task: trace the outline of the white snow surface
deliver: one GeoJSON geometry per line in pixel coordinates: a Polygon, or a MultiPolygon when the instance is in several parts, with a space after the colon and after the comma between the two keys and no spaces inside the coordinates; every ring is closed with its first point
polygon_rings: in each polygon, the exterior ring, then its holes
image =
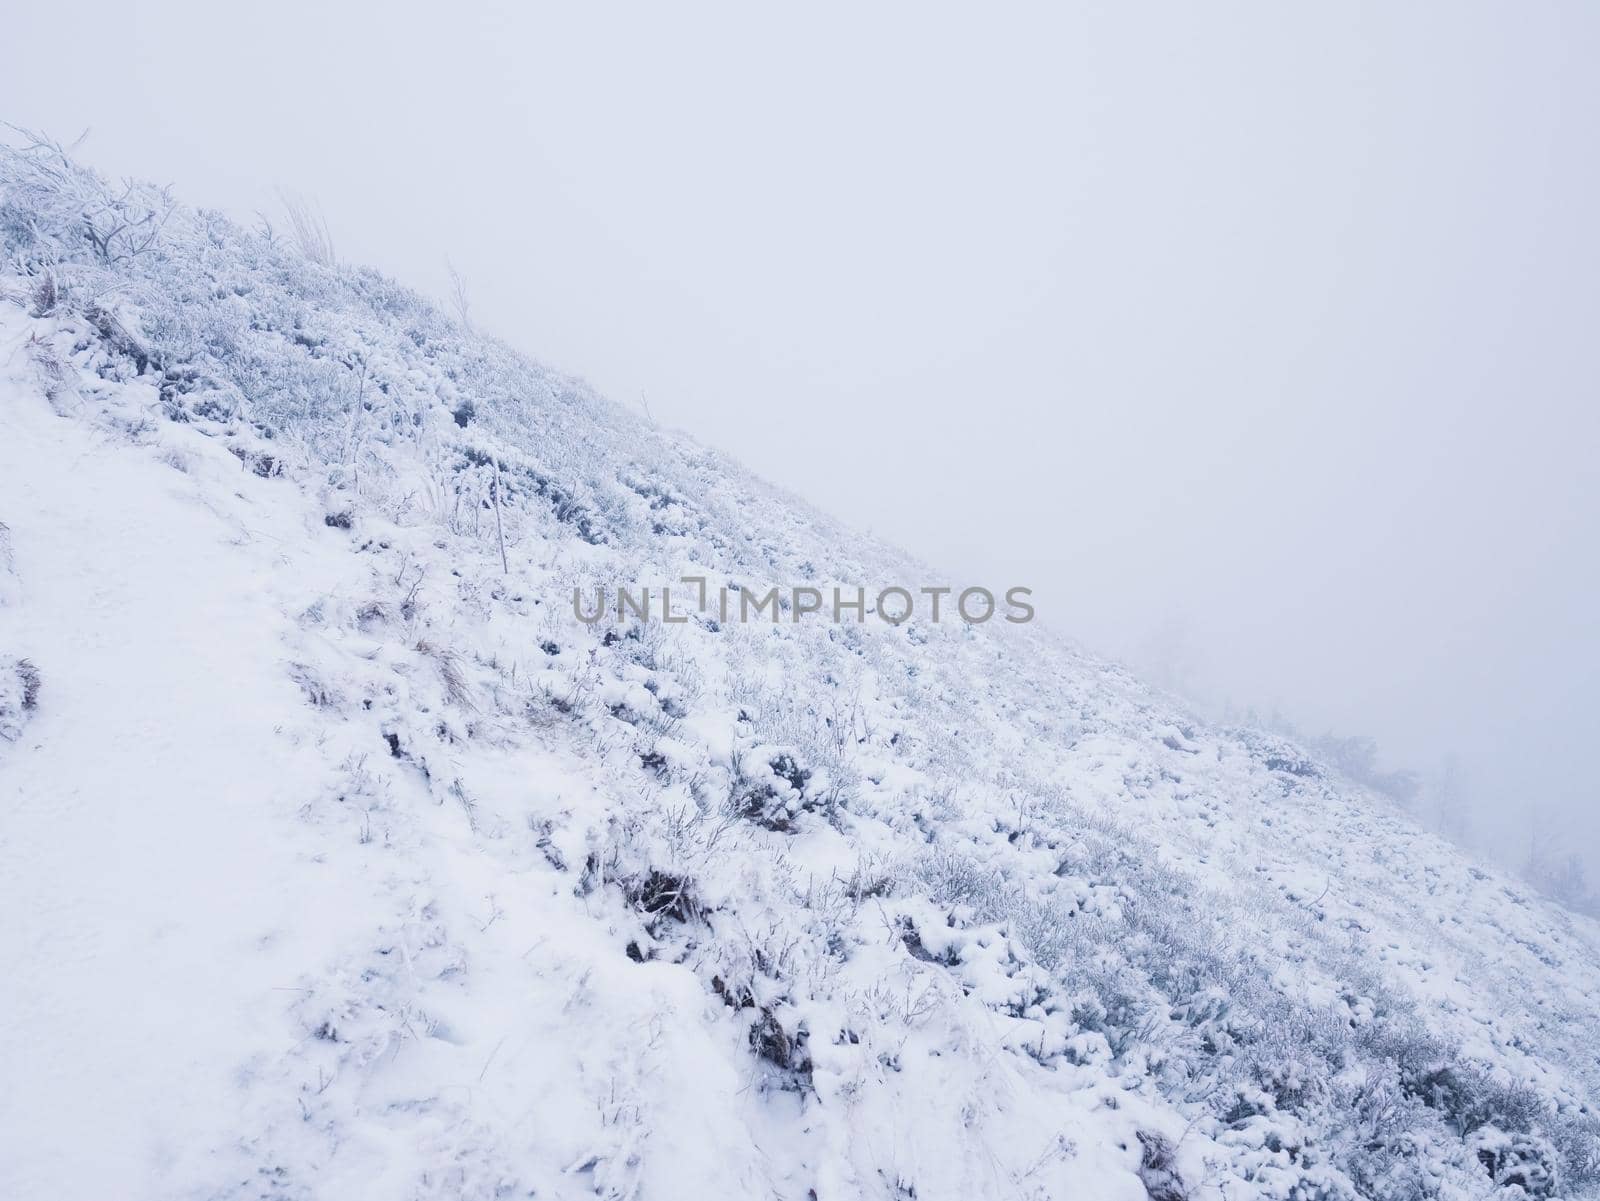
{"type": "Polygon", "coordinates": [[[375,274],[317,264],[202,212],[178,211],[159,256],[95,263],[67,237],[87,175],[35,178],[14,160],[0,174],[9,264],[0,279],[0,1038],[0,1198],[655,1198],[1126,1199],[1594,1197],[1600,952],[1596,929],[1458,852],[1280,737],[1207,725],[1119,671],[1023,626],[864,622],[580,624],[571,611],[574,586],[671,583],[696,572],[731,585],[941,583],[927,568],[839,526],[718,457],[470,334],[375,274]],[[508,570],[502,570],[491,488],[499,470],[508,570]],[[90,284],[121,283],[114,312],[90,284]]]}

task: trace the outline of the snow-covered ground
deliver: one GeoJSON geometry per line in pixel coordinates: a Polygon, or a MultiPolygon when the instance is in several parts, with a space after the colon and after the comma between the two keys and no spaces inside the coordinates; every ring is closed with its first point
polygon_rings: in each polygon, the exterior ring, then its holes
{"type": "Polygon", "coordinates": [[[1595,929],[1458,852],[1294,746],[1260,730],[1208,728],[1170,699],[1026,626],[820,621],[581,624],[570,610],[573,587],[672,583],[685,574],[749,588],[939,582],[939,576],[451,321],[375,273],[323,264],[204,212],[176,211],[158,244],[118,258],[74,236],[118,193],[38,152],[0,159],[0,894],[6,973],[0,1004],[0,1197],[634,1197],[1243,1199],[1594,1196],[1600,1179],[1600,944],[1595,929]]]}
{"type": "Polygon", "coordinates": [[[292,984],[326,927],[317,914],[341,910],[360,921],[362,898],[315,869],[282,820],[319,779],[313,757],[288,745],[278,729],[298,698],[276,645],[285,621],[268,584],[286,560],[280,514],[240,503],[222,473],[238,461],[200,445],[185,472],[110,439],[105,431],[55,411],[24,379],[28,331],[10,306],[3,312],[5,438],[0,439],[0,508],[12,533],[17,602],[0,611],[0,645],[24,651],[45,672],[39,716],[0,760],[4,816],[0,880],[7,1022],[0,1031],[0,1058],[7,1066],[0,1124],[16,1148],[3,1167],[22,1175],[4,1195],[110,1197],[236,1129],[240,1049],[255,1045],[274,1013],[273,991],[292,984]]]}

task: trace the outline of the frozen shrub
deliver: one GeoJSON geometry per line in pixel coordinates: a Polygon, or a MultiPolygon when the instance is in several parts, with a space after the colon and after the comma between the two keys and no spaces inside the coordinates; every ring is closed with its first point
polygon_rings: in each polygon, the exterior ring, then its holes
{"type": "Polygon", "coordinates": [[[1272,1038],[1253,1047],[1249,1059],[1251,1076],[1256,1084],[1273,1098],[1277,1108],[1287,1111],[1303,1113],[1321,1097],[1326,1081],[1325,1070],[1319,1070],[1319,1065],[1301,1050],[1290,1045],[1287,1039],[1272,1038]]]}
{"type": "Polygon", "coordinates": [[[1469,1150],[1499,1188],[1519,1187],[1527,1198],[1540,1201],[1560,1195],[1555,1150],[1548,1141],[1530,1133],[1504,1131],[1492,1125],[1486,1125],[1476,1131],[1468,1141],[1469,1150]]]}
{"type": "Polygon", "coordinates": [[[339,690],[327,682],[316,669],[306,664],[294,663],[289,665],[289,675],[301,689],[308,703],[318,709],[334,709],[343,704],[344,698],[339,690]]]}
{"type": "Polygon", "coordinates": [[[38,706],[41,689],[40,672],[30,660],[14,658],[10,659],[0,658],[0,737],[8,741],[17,741],[24,726],[38,706]]]}
{"type": "Polygon", "coordinates": [[[742,702],[744,715],[761,741],[785,748],[820,779],[812,787],[818,803],[830,813],[847,804],[855,797],[859,779],[853,759],[855,719],[835,691],[832,677],[820,682],[835,702],[832,714],[825,714],[799,700],[797,688],[774,693],[762,687],[741,688],[735,698],[742,702]]]}
{"type": "Polygon", "coordinates": [[[813,1088],[813,1064],[807,1049],[809,1035],[803,1021],[792,1031],[786,1027],[780,1016],[780,1009],[763,1006],[752,1023],[748,1036],[749,1045],[758,1057],[779,1071],[780,1087],[787,1091],[807,1092],[813,1088]]]}
{"type": "Polygon", "coordinates": [[[931,849],[915,863],[915,878],[924,886],[930,899],[943,906],[969,906],[979,918],[986,920],[997,917],[1007,910],[1003,876],[996,867],[982,863],[974,857],[958,850],[936,847],[931,849]]]}
{"type": "Polygon", "coordinates": [[[121,356],[132,361],[137,374],[143,375],[149,363],[149,353],[142,341],[115,312],[100,303],[91,301],[84,308],[83,313],[109,349],[121,356]]]}
{"type": "Polygon", "coordinates": [[[49,272],[44,272],[37,279],[32,290],[32,315],[36,317],[47,317],[55,311],[59,298],[58,290],[54,275],[49,272]]]}
{"type": "Polygon", "coordinates": [[[1176,1164],[1176,1153],[1171,1141],[1158,1133],[1139,1131],[1137,1137],[1141,1147],[1141,1156],[1138,1174],[1150,1201],[1188,1201],[1188,1196],[1176,1164]]]}
{"type": "Polygon", "coordinates": [[[640,878],[624,882],[624,892],[631,904],[649,916],[654,924],[659,918],[685,922],[694,918],[700,910],[695,899],[690,881],[685,877],[652,868],[647,874],[640,878]]]}
{"type": "Polygon", "coordinates": [[[1401,1083],[1406,1092],[1440,1115],[1448,1125],[1462,1135],[1467,1135],[1486,1125],[1494,1125],[1513,1130],[1527,1130],[1538,1121],[1541,1107],[1536,1097],[1527,1090],[1500,1084],[1478,1065],[1447,1060],[1434,1063],[1418,1070],[1402,1065],[1401,1083]]]}
{"type": "Polygon", "coordinates": [[[781,832],[792,831],[800,814],[816,808],[826,787],[826,778],[802,766],[795,748],[756,743],[736,754],[736,767],[731,804],[734,812],[768,829],[781,832]]]}
{"type": "Polygon", "coordinates": [[[941,952],[936,954],[927,948],[915,923],[909,915],[902,915],[895,926],[903,945],[912,957],[922,962],[937,964],[943,966],[957,966],[960,961],[959,953],[954,946],[948,946],[941,952]]]}
{"type": "Polygon", "coordinates": [[[469,710],[476,709],[471,696],[471,688],[466,676],[462,659],[454,651],[427,640],[419,640],[414,647],[418,653],[432,660],[437,668],[446,698],[452,703],[469,710]]]}

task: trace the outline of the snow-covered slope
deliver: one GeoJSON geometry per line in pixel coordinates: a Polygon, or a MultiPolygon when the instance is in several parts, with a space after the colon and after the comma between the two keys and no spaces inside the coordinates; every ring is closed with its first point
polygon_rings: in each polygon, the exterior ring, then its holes
{"type": "Polygon", "coordinates": [[[110,188],[43,146],[0,159],[0,894],[6,978],[0,993],[0,1196],[19,1197],[1155,1198],[1591,1197],[1600,1181],[1597,931],[1458,853],[1280,738],[1208,727],[1123,674],[1021,625],[912,622],[578,622],[572,589],[671,583],[688,574],[746,588],[945,582],[703,450],[468,332],[374,272],[336,267],[140,188],[110,188]]]}

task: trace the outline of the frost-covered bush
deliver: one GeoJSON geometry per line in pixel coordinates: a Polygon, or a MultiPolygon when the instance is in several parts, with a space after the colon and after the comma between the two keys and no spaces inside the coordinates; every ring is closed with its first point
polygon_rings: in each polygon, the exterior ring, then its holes
{"type": "Polygon", "coordinates": [[[1557,1164],[1559,1158],[1549,1141],[1527,1132],[1506,1132],[1492,1125],[1483,1125],[1468,1140],[1468,1147],[1494,1183],[1501,1188],[1518,1188],[1526,1198],[1543,1201],[1561,1194],[1557,1164]]]}
{"type": "Polygon", "coordinates": [[[816,809],[828,791],[826,777],[801,764],[800,752],[795,748],[752,741],[737,751],[731,807],[738,814],[772,831],[792,831],[800,814],[816,809]]]}
{"type": "Polygon", "coordinates": [[[15,741],[20,737],[24,726],[38,707],[41,693],[41,676],[36,666],[27,659],[0,657],[0,739],[15,741]]]}
{"type": "Polygon", "coordinates": [[[992,920],[1010,912],[1003,875],[997,868],[957,849],[934,847],[914,863],[913,876],[932,900],[941,905],[966,907],[980,920],[992,920]]]}

